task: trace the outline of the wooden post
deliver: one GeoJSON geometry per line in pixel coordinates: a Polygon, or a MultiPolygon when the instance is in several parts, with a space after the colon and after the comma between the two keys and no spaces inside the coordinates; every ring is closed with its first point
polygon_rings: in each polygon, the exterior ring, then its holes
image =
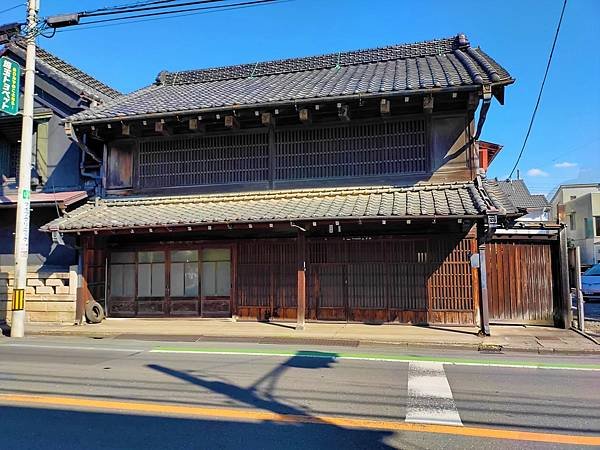
{"type": "Polygon", "coordinates": [[[298,229],[297,242],[297,257],[298,261],[297,272],[297,319],[296,330],[304,330],[305,326],[306,304],[306,278],[305,271],[306,273],[305,250],[305,236],[304,231],[298,229]]]}
{"type": "Polygon", "coordinates": [[[581,277],[580,247],[578,246],[574,248],[575,252],[574,277],[577,297],[577,318],[578,328],[581,332],[585,332],[584,302],[582,290],[581,277]]]}
{"type": "Polygon", "coordinates": [[[481,333],[486,336],[490,336],[489,319],[489,301],[487,283],[486,260],[486,245],[482,243],[479,247],[479,266],[480,280],[481,294],[480,298],[481,302],[481,333]]]}
{"type": "Polygon", "coordinates": [[[569,283],[569,277],[568,254],[566,228],[563,224],[559,233],[559,271],[558,271],[560,279],[558,279],[560,288],[559,294],[558,311],[555,312],[555,319],[556,325],[565,329],[571,328],[570,327],[572,319],[571,302],[569,283]]]}
{"type": "Polygon", "coordinates": [[[78,272],[78,281],[76,303],[75,324],[82,325],[85,319],[85,307],[87,300],[87,295],[88,291],[87,286],[87,280],[86,278],[89,265],[88,250],[90,246],[90,239],[86,236],[81,237],[81,248],[79,257],[78,272]]]}

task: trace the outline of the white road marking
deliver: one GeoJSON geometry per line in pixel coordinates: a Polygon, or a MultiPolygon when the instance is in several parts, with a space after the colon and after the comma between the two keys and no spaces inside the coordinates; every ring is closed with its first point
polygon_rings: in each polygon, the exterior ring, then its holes
{"type": "Polygon", "coordinates": [[[444,370],[443,363],[435,362],[410,362],[408,376],[408,402],[405,422],[437,424],[459,426],[463,425],[456,407],[448,381],[444,370]]]}
{"type": "Polygon", "coordinates": [[[59,350],[57,349],[74,350],[95,350],[115,352],[137,352],[145,350],[141,348],[134,349],[120,348],[101,347],[89,346],[78,346],[56,345],[49,345],[27,344],[5,343],[7,344],[0,344],[0,349],[4,347],[31,348],[39,348],[52,349],[59,350]]]}

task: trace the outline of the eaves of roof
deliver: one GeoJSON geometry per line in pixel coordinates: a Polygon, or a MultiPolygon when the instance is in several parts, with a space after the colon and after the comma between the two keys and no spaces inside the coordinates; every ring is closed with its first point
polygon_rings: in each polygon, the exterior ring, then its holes
{"type": "Polygon", "coordinates": [[[291,190],[228,194],[215,194],[184,196],[103,199],[83,206],[43,226],[41,231],[82,232],[125,229],[139,229],[155,227],[181,227],[203,225],[300,221],[344,220],[444,218],[482,218],[488,209],[494,208],[473,182],[431,185],[421,185],[405,188],[389,186],[291,190]]]}
{"type": "Polygon", "coordinates": [[[67,121],[78,124],[161,117],[179,114],[196,114],[227,109],[255,108],[320,101],[350,100],[356,98],[403,96],[427,93],[481,90],[481,85],[504,86],[514,82],[509,73],[480,49],[471,47],[464,36],[460,35],[453,38],[312,57],[292,59],[211,69],[160,74],[156,83],[94,109],[71,116],[67,121]]]}

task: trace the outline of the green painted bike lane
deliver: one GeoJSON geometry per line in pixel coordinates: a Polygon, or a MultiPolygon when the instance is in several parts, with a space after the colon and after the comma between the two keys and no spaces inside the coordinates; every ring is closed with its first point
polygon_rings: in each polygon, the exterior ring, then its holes
{"type": "Polygon", "coordinates": [[[592,364],[573,362],[549,362],[535,361],[468,358],[461,358],[430,356],[404,355],[377,354],[354,352],[301,351],[278,349],[252,349],[189,347],[168,346],[156,346],[149,350],[152,353],[195,354],[214,355],[249,356],[319,358],[333,360],[348,360],[390,362],[437,362],[450,365],[498,367],[533,369],[576,370],[593,371],[600,371],[600,364],[592,364]]]}

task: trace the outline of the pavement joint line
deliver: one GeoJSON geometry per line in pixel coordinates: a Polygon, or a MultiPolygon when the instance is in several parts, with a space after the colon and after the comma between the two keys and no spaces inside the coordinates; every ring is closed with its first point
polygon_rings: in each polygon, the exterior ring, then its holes
{"type": "Polygon", "coordinates": [[[96,409],[167,415],[167,414],[208,418],[213,420],[220,419],[255,420],[271,421],[283,423],[328,425],[346,428],[429,433],[444,434],[510,440],[594,446],[600,446],[600,436],[591,436],[536,432],[484,427],[473,427],[412,423],[361,418],[351,418],[339,416],[311,415],[291,415],[253,409],[249,410],[228,408],[216,408],[145,402],[130,402],[115,400],[102,400],[83,398],[13,394],[0,394],[0,404],[16,404],[39,405],[96,409]]]}
{"type": "Polygon", "coordinates": [[[336,352],[300,351],[260,350],[256,351],[250,350],[194,348],[184,348],[160,346],[149,349],[150,353],[202,354],[251,356],[296,357],[316,358],[342,360],[354,360],[384,362],[412,362],[416,361],[427,362],[437,362],[450,365],[496,367],[534,369],[569,370],[594,371],[600,371],[600,364],[554,363],[519,361],[501,361],[421,356],[404,355],[398,356],[336,352]]]}
{"type": "Polygon", "coordinates": [[[33,348],[59,349],[72,350],[99,350],[104,351],[127,352],[129,353],[142,351],[144,349],[138,348],[134,349],[124,348],[101,347],[91,346],[83,346],[61,345],[28,344],[14,343],[9,342],[0,344],[0,347],[33,348]]]}

